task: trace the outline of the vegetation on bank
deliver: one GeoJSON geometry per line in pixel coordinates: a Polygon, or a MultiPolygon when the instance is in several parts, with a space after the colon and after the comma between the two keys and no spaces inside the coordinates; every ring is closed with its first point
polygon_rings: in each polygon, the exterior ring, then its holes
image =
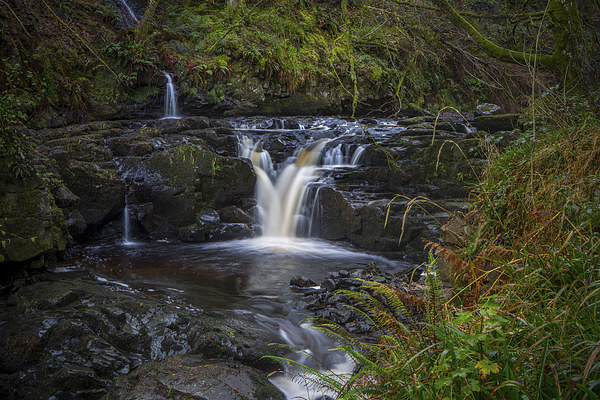
{"type": "MultiPolygon", "coordinates": [[[[514,111],[525,104],[524,94],[529,94],[528,67],[538,62],[529,58],[502,58],[514,64],[494,61],[486,47],[470,40],[463,30],[464,18],[469,18],[467,34],[473,36],[475,32],[499,48],[527,49],[526,54],[539,51],[541,64],[546,54],[565,46],[554,32],[565,30],[558,17],[544,18],[545,2],[536,1],[523,3],[470,1],[462,3],[437,0],[432,2],[376,1],[239,1],[232,5],[227,1],[150,1],[138,26],[127,26],[126,16],[120,13],[115,2],[99,0],[44,0],[40,3],[30,0],[8,0],[0,10],[4,23],[0,35],[3,52],[0,62],[0,89],[4,97],[14,99],[8,104],[13,113],[23,116],[29,126],[57,125],[112,115],[119,104],[145,101],[158,95],[164,84],[163,70],[174,72],[183,95],[191,99],[203,94],[216,104],[230,97],[243,101],[261,86],[271,95],[290,96],[297,92],[316,92],[328,90],[334,95],[350,99],[352,108],[372,109],[389,114],[403,110],[435,109],[448,105],[472,108],[476,102],[492,101],[514,111]]],[[[585,64],[585,71],[593,71],[598,61],[591,57],[583,64],[579,58],[596,51],[598,39],[592,29],[594,15],[576,15],[579,39],[576,67],[585,64]]],[[[139,8],[146,7],[146,1],[130,0],[139,8]]]]}
{"type": "Polygon", "coordinates": [[[596,399],[600,397],[600,169],[600,125],[598,110],[582,97],[566,98],[553,87],[538,98],[527,111],[528,122],[516,141],[503,152],[492,151],[490,161],[477,187],[471,210],[455,233],[462,246],[452,249],[432,243],[423,299],[419,299],[373,281],[370,296],[360,292],[339,291],[352,303],[351,308],[369,322],[381,336],[377,343],[361,343],[330,322],[319,327],[340,340],[341,348],[357,362],[358,370],[351,378],[338,380],[325,373],[310,371],[344,399],[492,399],[596,399]],[[449,291],[443,288],[437,265],[444,265],[456,279],[449,291]]]}

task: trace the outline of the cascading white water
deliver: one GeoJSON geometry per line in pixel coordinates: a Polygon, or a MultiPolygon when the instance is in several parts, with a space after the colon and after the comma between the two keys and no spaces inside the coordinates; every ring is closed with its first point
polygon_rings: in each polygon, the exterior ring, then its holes
{"type": "Polygon", "coordinates": [[[129,5],[126,0],[120,0],[123,5],[127,11],[130,17],[137,23],[140,21],[138,19],[129,5]]]}
{"type": "Polygon", "coordinates": [[[248,158],[252,161],[257,177],[256,198],[263,230],[263,236],[272,237],[297,237],[302,226],[305,231],[308,224],[306,222],[307,218],[303,212],[304,205],[309,189],[309,185],[318,178],[318,172],[315,164],[319,158],[321,152],[327,141],[323,140],[315,142],[300,150],[294,163],[289,164],[280,172],[276,178],[270,156],[262,147],[261,143],[254,143],[252,139],[243,136],[239,143],[239,155],[248,158]]]}
{"type": "Polygon", "coordinates": [[[323,157],[323,165],[344,165],[344,155],[342,149],[342,144],[338,144],[337,146],[330,150],[326,151],[323,157]]]}
{"type": "Polygon", "coordinates": [[[127,244],[126,245],[131,243],[130,236],[130,217],[129,206],[126,204],[123,210],[122,225],[123,225],[122,240],[123,244],[127,244]]]}
{"type": "Polygon", "coordinates": [[[181,118],[178,116],[177,103],[177,96],[174,84],[172,78],[171,74],[164,72],[163,73],[167,79],[165,99],[164,115],[163,119],[176,119],[181,118]]]}
{"type": "Polygon", "coordinates": [[[358,165],[359,162],[365,150],[365,147],[361,145],[362,146],[358,146],[354,153],[350,162],[350,164],[354,166],[358,165]]]}
{"type": "Polygon", "coordinates": [[[351,157],[350,154],[351,145],[345,145],[340,143],[336,146],[325,151],[323,157],[323,166],[356,166],[360,160],[365,148],[364,146],[358,146],[355,150],[351,157]]]}
{"type": "Polygon", "coordinates": [[[122,244],[126,246],[131,246],[137,243],[131,240],[131,229],[130,212],[128,194],[125,194],[125,205],[122,214],[122,244]]]}
{"type": "Polygon", "coordinates": [[[251,160],[253,165],[257,166],[270,177],[274,178],[274,167],[270,156],[268,152],[263,150],[262,146],[262,142],[255,143],[251,138],[242,136],[238,144],[238,155],[241,157],[247,158],[251,160]]]}

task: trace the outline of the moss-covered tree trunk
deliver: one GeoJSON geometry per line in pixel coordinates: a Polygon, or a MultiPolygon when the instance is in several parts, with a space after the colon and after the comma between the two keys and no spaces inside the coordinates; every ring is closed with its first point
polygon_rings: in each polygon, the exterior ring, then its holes
{"type": "Polygon", "coordinates": [[[585,47],[583,43],[583,31],[579,11],[575,0],[550,0],[547,9],[549,16],[549,20],[554,39],[555,49],[553,54],[538,54],[513,50],[502,47],[485,38],[477,29],[457,12],[447,0],[432,0],[449,18],[451,22],[463,30],[490,56],[504,62],[534,64],[545,66],[560,73],[563,81],[573,85],[579,83],[579,78],[582,73],[582,69],[585,51],[585,47]]]}
{"type": "Polygon", "coordinates": [[[145,11],[141,19],[136,28],[136,39],[140,39],[144,38],[147,33],[147,26],[151,18],[153,17],[160,0],[149,0],[145,11]]]}
{"type": "Polygon", "coordinates": [[[585,67],[585,46],[583,38],[583,29],[580,14],[575,0],[551,0],[548,6],[548,12],[554,40],[555,49],[552,57],[555,69],[559,71],[566,82],[576,84],[584,73],[585,67]]]}

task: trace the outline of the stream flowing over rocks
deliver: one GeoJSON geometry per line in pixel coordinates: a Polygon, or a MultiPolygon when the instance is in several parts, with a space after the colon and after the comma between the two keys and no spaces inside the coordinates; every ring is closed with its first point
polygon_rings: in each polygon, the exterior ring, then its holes
{"type": "MultiPolygon", "coordinates": [[[[278,366],[261,355],[286,353],[268,343],[285,343],[323,355],[332,344],[299,323],[304,313],[334,320],[359,336],[373,338],[366,326],[340,308],[335,289],[361,290],[359,278],[391,284],[417,296],[419,270],[412,272],[425,257],[423,239],[442,242],[440,227],[453,213],[465,211],[470,182],[483,166],[480,133],[450,114],[435,123],[433,116],[407,119],[281,118],[258,117],[213,119],[202,117],[157,120],[101,121],[34,132],[47,174],[18,182],[3,171],[1,186],[4,274],[14,281],[4,290],[0,304],[0,393],[3,398],[106,399],[180,398],[191,399],[279,399],[285,397],[266,378],[278,366]],[[17,280],[22,263],[48,271],[17,280]],[[280,226],[289,220],[289,229],[275,233],[268,226],[280,226]]],[[[272,381],[291,399],[294,394],[278,380],[272,381]]],[[[334,358],[324,363],[333,368],[344,363],[334,358]]],[[[313,392],[310,399],[329,394],[313,392]]]]}

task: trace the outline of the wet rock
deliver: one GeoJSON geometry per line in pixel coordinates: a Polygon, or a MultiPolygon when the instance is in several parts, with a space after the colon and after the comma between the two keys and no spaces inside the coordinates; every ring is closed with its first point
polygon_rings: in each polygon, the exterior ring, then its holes
{"type": "Polygon", "coordinates": [[[205,227],[198,224],[193,224],[179,229],[178,236],[179,240],[184,242],[188,242],[197,243],[206,241],[208,235],[208,231],[205,227]]]}
{"type": "MultiPolygon", "coordinates": [[[[94,399],[102,396],[113,387],[116,380],[148,361],[159,361],[176,354],[195,354],[196,360],[222,359],[236,361],[225,369],[214,368],[212,373],[227,382],[227,375],[236,380],[235,368],[255,378],[257,393],[262,393],[265,375],[241,364],[263,368],[276,368],[273,364],[260,358],[263,354],[272,354],[266,343],[278,341],[276,334],[223,314],[216,315],[177,304],[168,304],[155,296],[148,296],[122,286],[98,281],[84,273],[73,273],[68,276],[48,274],[48,279],[19,289],[0,305],[0,370],[0,393],[6,398],[49,398],[94,399]]],[[[185,367],[181,376],[170,375],[173,385],[185,376],[185,367]]]]}
{"type": "Polygon", "coordinates": [[[338,287],[338,285],[335,279],[331,278],[326,278],[322,280],[320,285],[322,289],[329,291],[332,291],[337,289],[338,287]]]}
{"type": "Polygon", "coordinates": [[[127,188],[125,181],[116,175],[116,166],[112,163],[105,166],[92,162],[79,161],[71,159],[66,163],[59,163],[58,169],[61,177],[71,192],[80,198],[77,208],[85,220],[88,227],[98,227],[114,218],[121,213],[124,205],[124,199],[127,188]]]}
{"type": "Polygon", "coordinates": [[[381,327],[376,327],[359,312],[354,311],[345,305],[361,308],[361,302],[356,300],[364,295],[374,296],[383,308],[381,310],[395,315],[405,323],[418,320],[422,312],[423,301],[416,295],[423,292],[423,285],[418,282],[420,274],[425,269],[421,266],[415,267],[406,263],[405,268],[393,274],[380,271],[373,263],[361,268],[344,272],[344,274],[330,273],[323,279],[322,287],[318,291],[305,293],[304,304],[316,317],[328,320],[343,327],[349,332],[364,340],[377,340],[381,332],[381,327]],[[393,288],[404,305],[404,309],[398,309],[397,304],[390,303],[386,297],[376,293],[368,287],[374,282],[381,283],[393,288]],[[410,318],[403,314],[406,309],[410,311],[410,318]],[[355,296],[348,295],[346,291],[355,292],[355,296]]]}
{"type": "Polygon", "coordinates": [[[72,207],[76,206],[80,199],[79,197],[75,195],[63,184],[58,184],[52,191],[53,196],[55,200],[57,206],[63,208],[72,207]]]}
{"type": "Polygon", "coordinates": [[[472,123],[473,126],[482,131],[486,131],[490,133],[494,133],[500,131],[509,131],[517,128],[520,126],[520,122],[521,114],[500,114],[498,115],[487,115],[479,116],[474,119],[472,123]]]}
{"type": "Polygon", "coordinates": [[[360,230],[360,222],[356,212],[348,203],[342,194],[334,188],[328,186],[320,188],[318,196],[318,203],[316,219],[317,224],[314,228],[318,232],[318,236],[325,239],[334,240],[344,239],[351,233],[360,230]]]}
{"type": "Polygon", "coordinates": [[[408,118],[404,118],[398,121],[397,122],[398,125],[403,126],[408,126],[426,123],[432,123],[435,121],[435,117],[431,116],[416,116],[414,117],[408,118]]]}
{"type": "Polygon", "coordinates": [[[495,104],[487,103],[482,103],[484,104],[477,105],[475,114],[478,116],[483,116],[487,115],[500,114],[502,110],[503,109],[499,106],[495,104]]]}
{"type": "Polygon", "coordinates": [[[237,239],[242,239],[251,237],[253,233],[251,229],[248,224],[238,223],[226,223],[220,225],[211,231],[210,235],[210,239],[216,241],[221,241],[237,239]]]}
{"type": "Polygon", "coordinates": [[[74,208],[70,208],[68,209],[63,209],[63,213],[66,219],[66,226],[70,235],[74,238],[80,237],[85,231],[87,227],[85,220],[78,209],[74,208]]]}
{"type": "Polygon", "coordinates": [[[0,158],[0,257],[3,261],[22,262],[34,259],[49,253],[64,250],[70,237],[68,233],[64,216],[47,187],[40,179],[34,176],[24,179],[18,179],[13,176],[9,167],[0,158]]]}
{"type": "Polygon", "coordinates": [[[304,288],[315,287],[317,284],[312,280],[303,276],[297,275],[290,280],[290,286],[294,288],[304,288]]]}
{"type": "Polygon", "coordinates": [[[255,220],[247,213],[241,209],[235,206],[231,206],[219,210],[219,217],[221,221],[228,223],[250,223],[255,220]]]}
{"type": "Polygon", "coordinates": [[[106,400],[151,398],[159,400],[163,399],[186,400],[192,399],[205,400],[282,400],[286,398],[267,380],[264,372],[236,362],[215,360],[206,361],[199,357],[187,355],[176,355],[159,362],[145,363],[121,381],[119,387],[115,388],[106,396],[106,400]]]}

